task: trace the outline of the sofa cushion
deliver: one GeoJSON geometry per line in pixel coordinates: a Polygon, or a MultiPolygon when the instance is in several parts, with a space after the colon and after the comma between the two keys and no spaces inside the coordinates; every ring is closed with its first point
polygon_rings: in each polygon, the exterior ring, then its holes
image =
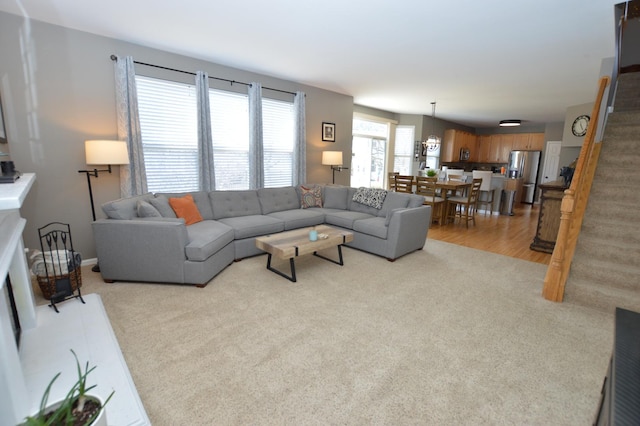
{"type": "Polygon", "coordinates": [[[393,210],[407,207],[409,203],[411,198],[408,194],[404,194],[391,191],[386,195],[383,205],[378,214],[378,216],[384,217],[388,216],[389,212],[393,210]]]}
{"type": "Polygon", "coordinates": [[[388,226],[385,226],[385,217],[374,217],[376,218],[363,219],[355,221],[353,226],[353,230],[359,232],[377,237],[383,239],[387,239],[388,226]]]}
{"type": "Polygon", "coordinates": [[[214,219],[208,192],[204,191],[193,191],[195,192],[169,193],[156,193],[156,197],[163,194],[167,199],[172,198],[177,198],[182,197],[188,194],[192,196],[200,214],[204,220],[210,220],[214,219]]]}
{"type": "Polygon", "coordinates": [[[241,216],[225,218],[218,220],[234,229],[234,239],[238,240],[253,237],[265,235],[273,233],[282,232],[284,229],[284,222],[281,220],[270,216],[260,215],[250,215],[246,216],[241,216]]]}
{"type": "Polygon", "coordinates": [[[359,187],[356,191],[353,197],[353,201],[362,204],[373,207],[377,209],[381,209],[385,198],[387,194],[387,191],[383,189],[371,188],[359,187]]]}
{"type": "Polygon", "coordinates": [[[157,209],[163,217],[172,218],[176,218],[175,212],[173,210],[170,205],[167,197],[163,195],[156,195],[156,197],[149,200],[149,203],[157,209]]]}
{"type": "Polygon", "coordinates": [[[188,260],[195,261],[204,261],[234,240],[234,232],[232,228],[219,222],[210,220],[206,220],[194,224],[187,227],[187,231],[189,242],[184,249],[188,260]]]}
{"type": "Polygon", "coordinates": [[[183,197],[175,198],[169,198],[169,203],[176,214],[177,218],[184,218],[187,225],[191,225],[202,221],[203,219],[195,203],[191,194],[188,194],[183,197]]]}
{"type": "Polygon", "coordinates": [[[148,202],[143,200],[138,200],[136,207],[137,212],[137,216],[141,218],[154,217],[162,217],[159,211],[148,202]]]}
{"type": "Polygon", "coordinates": [[[325,223],[338,226],[349,229],[353,229],[354,223],[359,220],[365,219],[369,219],[375,217],[375,215],[373,215],[361,212],[351,211],[341,211],[333,213],[327,213],[325,217],[325,223]]]}
{"type": "Polygon", "coordinates": [[[261,207],[261,214],[268,214],[274,212],[286,210],[296,209],[300,208],[300,203],[298,195],[295,188],[291,186],[292,187],[272,188],[265,188],[257,190],[258,197],[261,207]]]}
{"type": "Polygon", "coordinates": [[[340,186],[325,186],[324,189],[324,197],[323,208],[329,208],[345,210],[348,208],[348,198],[349,188],[340,186]]]}
{"type": "Polygon", "coordinates": [[[262,214],[260,202],[256,190],[240,190],[238,191],[213,191],[209,193],[209,197],[213,211],[214,219],[219,220],[219,219],[245,216],[260,215],[262,214]]]}
{"type": "Polygon", "coordinates": [[[154,196],[150,193],[141,195],[127,198],[123,198],[102,204],[102,208],[107,217],[113,219],[129,220],[138,217],[137,212],[137,201],[150,201],[154,196]]]}
{"type": "Polygon", "coordinates": [[[424,197],[419,195],[407,194],[409,197],[409,202],[407,206],[407,208],[413,208],[420,207],[423,205],[424,201],[424,197]]]}
{"type": "Polygon", "coordinates": [[[270,213],[268,216],[284,221],[284,229],[288,230],[312,226],[318,225],[324,223],[325,217],[324,212],[319,209],[296,209],[294,210],[290,210],[270,213]]]}
{"type": "Polygon", "coordinates": [[[300,205],[303,209],[315,207],[323,207],[322,202],[322,189],[320,186],[316,186],[308,187],[301,185],[300,188],[301,195],[300,198],[300,205]]]}

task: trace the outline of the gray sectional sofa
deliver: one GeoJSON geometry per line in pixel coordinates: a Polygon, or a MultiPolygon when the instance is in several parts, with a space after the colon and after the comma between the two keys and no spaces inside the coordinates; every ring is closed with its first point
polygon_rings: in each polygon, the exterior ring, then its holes
{"type": "Polygon", "coordinates": [[[303,198],[309,196],[309,184],[304,189],[297,187],[269,188],[255,190],[231,191],[192,192],[193,199],[203,220],[186,226],[184,218],[177,218],[167,199],[174,197],[181,197],[186,194],[147,194],[105,203],[102,207],[108,218],[97,220],[92,224],[101,273],[105,281],[132,281],[192,284],[203,286],[233,261],[264,253],[255,246],[255,237],[305,227],[326,224],[352,231],[355,239],[346,245],[393,260],[424,246],[431,217],[431,207],[423,205],[423,197],[393,192],[377,192],[385,198],[362,199],[363,189],[329,185],[316,189],[316,201],[321,192],[322,207],[301,208],[303,198]]]}

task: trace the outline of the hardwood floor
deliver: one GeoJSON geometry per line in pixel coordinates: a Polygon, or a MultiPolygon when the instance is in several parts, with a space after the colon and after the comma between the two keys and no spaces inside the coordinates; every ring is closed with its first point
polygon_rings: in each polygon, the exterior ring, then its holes
{"type": "Polygon", "coordinates": [[[470,223],[468,230],[464,223],[458,222],[440,226],[434,223],[428,232],[428,239],[438,240],[491,252],[538,263],[549,264],[551,258],[551,254],[535,251],[529,248],[536,231],[539,209],[539,205],[517,204],[514,209],[514,216],[500,215],[494,212],[492,216],[481,211],[476,214],[476,224],[470,223]]]}

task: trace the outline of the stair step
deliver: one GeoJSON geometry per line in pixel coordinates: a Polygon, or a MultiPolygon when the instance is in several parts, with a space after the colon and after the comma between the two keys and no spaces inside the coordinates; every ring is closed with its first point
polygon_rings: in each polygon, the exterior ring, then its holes
{"type": "Polygon", "coordinates": [[[632,180],[630,179],[624,182],[620,182],[611,180],[605,180],[601,179],[593,182],[591,189],[590,198],[600,198],[615,205],[619,201],[624,208],[635,205],[636,207],[640,206],[640,191],[637,190],[637,185],[634,185],[632,180]]]}
{"type": "MultiPolygon", "coordinates": [[[[591,259],[597,259],[609,262],[618,268],[635,265],[640,257],[640,245],[636,242],[630,239],[622,239],[604,238],[586,233],[580,233],[579,240],[576,249],[576,253],[584,253],[591,259]]],[[[640,274],[640,268],[635,267],[637,273],[640,274]]]]}
{"type": "Polygon", "coordinates": [[[636,167],[627,167],[623,168],[619,167],[597,167],[593,182],[620,182],[621,184],[625,184],[630,180],[636,182],[640,182],[640,168],[636,167]]]}
{"type": "Polygon", "coordinates": [[[614,110],[614,112],[608,115],[607,120],[607,126],[612,125],[636,125],[640,118],[640,112],[634,111],[626,111],[622,112],[614,110]]]}
{"type": "MultiPolygon", "coordinates": [[[[611,201],[601,199],[593,196],[593,190],[588,202],[584,220],[587,221],[590,219],[601,221],[617,221],[617,223],[629,224],[633,224],[637,223],[638,213],[638,206],[631,203],[625,204],[619,201],[618,203],[612,205],[611,201]]],[[[638,232],[638,230],[634,230],[634,232],[638,232]]]]}
{"type": "Polygon", "coordinates": [[[636,231],[637,225],[630,223],[623,223],[613,220],[607,222],[608,217],[598,217],[595,215],[589,215],[584,218],[579,238],[582,239],[583,235],[592,238],[597,238],[603,241],[611,240],[616,241],[624,241],[630,244],[636,244],[640,245],[640,233],[636,231]]]}
{"type": "Polygon", "coordinates": [[[570,277],[569,281],[567,282],[564,300],[570,303],[591,308],[596,310],[613,314],[617,306],[626,309],[634,311],[640,311],[640,297],[637,290],[619,289],[603,286],[602,283],[597,283],[578,280],[570,277]]]}
{"type": "Polygon", "coordinates": [[[640,273],[640,268],[632,265],[624,264],[614,264],[610,259],[602,259],[593,254],[581,252],[576,247],[576,254],[572,263],[570,273],[571,279],[588,282],[600,283],[601,286],[619,289],[629,289],[637,292],[640,299],[640,282],[637,278],[640,273]]]}

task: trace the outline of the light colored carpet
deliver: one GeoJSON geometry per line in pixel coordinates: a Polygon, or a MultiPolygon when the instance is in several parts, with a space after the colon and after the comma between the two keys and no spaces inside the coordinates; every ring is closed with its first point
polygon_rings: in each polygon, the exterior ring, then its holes
{"type": "Polygon", "coordinates": [[[557,304],[541,298],[541,287],[547,266],[428,239],[425,249],[405,256],[394,262],[346,247],[344,268],[309,255],[297,261],[298,283],[292,283],[265,269],[265,255],[232,264],[204,288],[155,284],[103,283],[98,275],[83,267],[84,293],[100,293],[148,415],[154,425],[366,425],[533,424],[582,425],[592,423],[613,343],[613,315],[569,303],[557,304]]]}

